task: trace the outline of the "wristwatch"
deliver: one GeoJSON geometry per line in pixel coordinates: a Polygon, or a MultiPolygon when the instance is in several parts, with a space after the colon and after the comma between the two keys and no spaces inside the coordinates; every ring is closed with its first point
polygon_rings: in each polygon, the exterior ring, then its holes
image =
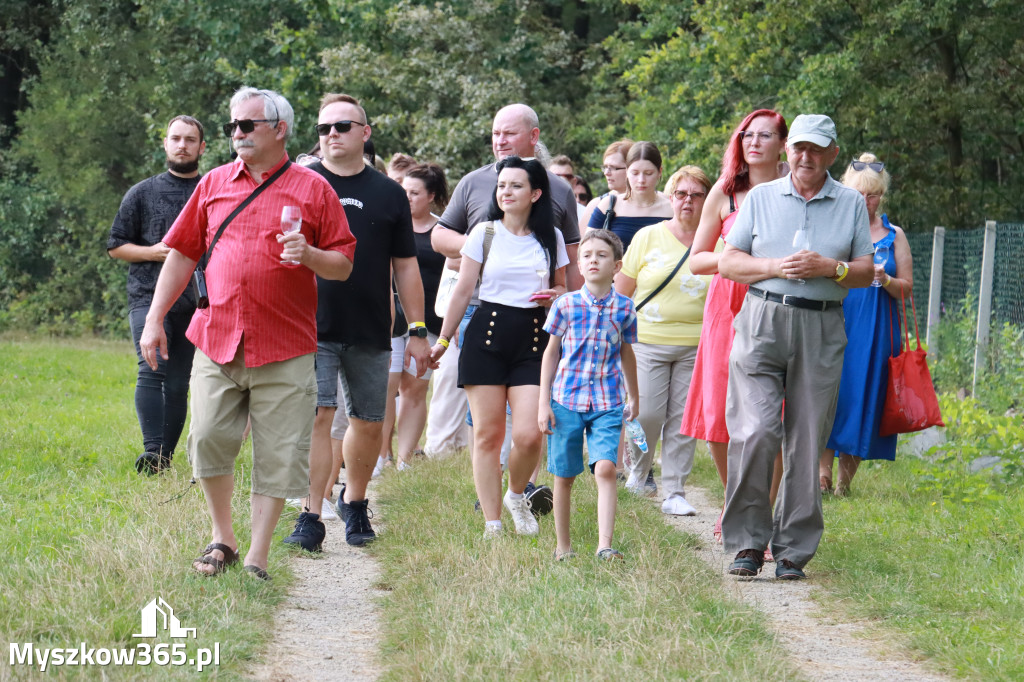
{"type": "Polygon", "coordinates": [[[849,265],[842,261],[837,261],[837,265],[833,279],[834,281],[839,282],[843,280],[847,275],[849,271],[849,265]]]}
{"type": "Polygon", "coordinates": [[[414,322],[410,324],[408,329],[410,337],[427,338],[428,332],[424,322],[414,322]]]}

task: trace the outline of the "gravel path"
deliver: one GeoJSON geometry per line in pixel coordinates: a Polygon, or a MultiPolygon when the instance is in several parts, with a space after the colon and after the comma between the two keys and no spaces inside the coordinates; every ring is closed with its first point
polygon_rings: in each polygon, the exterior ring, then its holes
{"type": "MultiPolygon", "coordinates": [[[[326,522],[328,533],[321,559],[299,557],[291,563],[298,579],[275,620],[275,639],[252,674],[253,679],[295,682],[314,679],[376,680],[382,671],[378,656],[380,629],[377,599],[384,593],[374,588],[380,567],[361,550],[344,543],[344,524],[338,520],[326,522]]],[[[715,570],[721,572],[725,591],[765,613],[781,644],[808,681],[868,682],[884,679],[888,682],[946,682],[947,678],[928,670],[889,641],[873,636],[864,623],[831,620],[811,597],[820,587],[814,584],[812,563],[810,581],[782,582],[774,579],[774,564],[769,564],[758,578],[743,581],[725,574],[730,559],[712,539],[712,529],[719,510],[702,489],[690,488],[687,499],[699,510],[695,517],[663,516],[666,522],[703,540],[698,555],[715,570]]],[[[383,520],[379,507],[375,507],[374,528],[383,520]]]]}
{"type": "Polygon", "coordinates": [[[803,581],[779,581],[774,578],[774,563],[769,563],[758,577],[750,580],[741,580],[725,574],[732,557],[724,554],[722,546],[714,542],[712,531],[720,509],[702,489],[689,487],[686,498],[699,512],[693,517],[664,516],[667,522],[680,529],[697,535],[703,541],[698,555],[715,570],[721,572],[724,588],[737,598],[755,607],[765,614],[780,643],[806,678],[815,681],[872,682],[883,679],[887,682],[944,682],[946,678],[927,669],[920,663],[911,660],[888,641],[872,636],[865,624],[846,620],[839,622],[826,616],[812,596],[820,588],[813,581],[813,562],[808,569],[810,579],[803,581]]]}
{"type": "MultiPolygon", "coordinates": [[[[256,680],[303,682],[310,680],[343,680],[354,682],[377,680],[382,670],[377,650],[381,636],[377,599],[385,593],[375,588],[380,573],[378,564],[361,549],[347,545],[344,539],[344,523],[339,519],[326,521],[327,533],[321,558],[297,557],[290,563],[297,579],[274,621],[274,640],[251,675],[256,680]]],[[[372,522],[375,530],[382,530],[382,515],[378,507],[373,505],[373,483],[369,495],[375,516],[372,522]]]]}

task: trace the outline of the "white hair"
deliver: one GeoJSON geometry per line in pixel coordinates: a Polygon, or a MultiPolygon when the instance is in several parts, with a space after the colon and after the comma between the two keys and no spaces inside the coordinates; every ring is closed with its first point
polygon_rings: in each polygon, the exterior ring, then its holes
{"type": "Polygon", "coordinates": [[[292,136],[294,128],[294,112],[287,99],[275,91],[244,86],[235,92],[230,101],[230,108],[234,109],[243,102],[256,97],[262,97],[264,101],[264,118],[273,121],[284,121],[286,125],[286,140],[292,136]]]}

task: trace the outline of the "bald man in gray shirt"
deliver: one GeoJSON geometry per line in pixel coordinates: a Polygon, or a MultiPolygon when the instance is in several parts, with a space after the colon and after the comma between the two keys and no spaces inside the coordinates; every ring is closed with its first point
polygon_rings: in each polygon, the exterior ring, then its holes
{"type": "Polygon", "coordinates": [[[872,249],[866,203],[859,193],[836,182],[827,172],[839,153],[834,124],[826,115],[802,115],[793,120],[786,146],[791,172],[785,177],[751,189],[729,234],[719,267],[722,276],[751,286],[734,324],[735,336],[731,352],[726,414],[729,437],[726,503],[722,524],[725,551],[737,553],[728,573],[749,578],[760,572],[769,540],[776,562],[776,578],[790,580],[806,578],[802,568],[816,553],[824,527],[816,464],[832,427],[846,341],[842,304],[848,288],[868,286],[873,276],[872,249]],[[774,457],[783,444],[784,475],[773,518],[769,495],[774,457]]]}

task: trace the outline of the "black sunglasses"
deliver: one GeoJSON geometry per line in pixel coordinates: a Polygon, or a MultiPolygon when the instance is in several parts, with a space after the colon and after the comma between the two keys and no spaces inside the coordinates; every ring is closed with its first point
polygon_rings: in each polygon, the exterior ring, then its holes
{"type": "Polygon", "coordinates": [[[235,120],[223,125],[223,131],[226,136],[232,136],[236,128],[240,129],[245,135],[253,132],[255,128],[255,124],[260,122],[277,123],[277,120],[269,119],[244,119],[242,120],[235,120]]]}
{"type": "Polygon", "coordinates": [[[353,124],[365,127],[365,124],[357,121],[345,120],[332,123],[316,124],[315,129],[319,136],[328,136],[333,128],[341,135],[350,131],[353,124]]]}
{"type": "Polygon", "coordinates": [[[880,173],[884,168],[884,163],[880,162],[866,162],[855,160],[851,162],[851,167],[856,171],[861,171],[867,168],[880,173]]]}

